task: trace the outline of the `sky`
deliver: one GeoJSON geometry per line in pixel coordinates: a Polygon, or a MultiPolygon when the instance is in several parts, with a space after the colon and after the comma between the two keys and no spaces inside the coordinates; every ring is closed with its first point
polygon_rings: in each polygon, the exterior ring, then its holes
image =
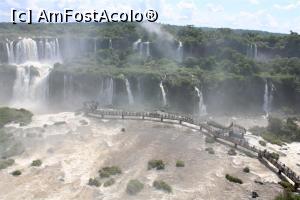
{"type": "Polygon", "coordinates": [[[260,30],[272,32],[289,33],[291,30],[300,33],[300,0],[212,0],[0,0],[0,22],[11,22],[11,9],[27,9],[25,8],[33,9],[33,12],[37,12],[44,8],[48,11],[59,12],[67,8],[73,9],[81,12],[94,10],[101,11],[105,9],[110,12],[127,12],[132,9],[138,12],[150,9],[157,10],[159,17],[158,22],[167,24],[184,25],[192,25],[200,27],[213,27],[217,28],[222,27],[237,29],[243,29],[260,30]]]}

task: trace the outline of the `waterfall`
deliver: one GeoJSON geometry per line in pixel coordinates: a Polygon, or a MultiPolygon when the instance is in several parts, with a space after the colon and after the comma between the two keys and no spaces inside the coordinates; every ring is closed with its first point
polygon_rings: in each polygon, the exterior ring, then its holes
{"type": "Polygon", "coordinates": [[[17,72],[16,74],[16,78],[13,89],[13,94],[12,105],[16,107],[28,107],[30,108],[42,106],[46,102],[49,95],[49,83],[48,76],[52,67],[53,66],[36,63],[29,64],[25,64],[17,65],[16,68],[17,72]]]}
{"type": "Polygon", "coordinates": [[[150,44],[149,40],[148,42],[141,42],[141,39],[137,40],[135,43],[134,41],[133,48],[134,50],[138,50],[141,57],[144,56],[149,57],[150,55],[150,44]]]}
{"type": "MultiPolygon", "coordinates": [[[[42,107],[47,102],[49,95],[49,75],[53,67],[54,63],[60,61],[60,49],[58,39],[42,39],[37,42],[30,38],[22,38],[17,41],[8,43],[6,45],[8,53],[7,52],[9,64],[16,64],[16,77],[13,89],[13,97],[11,103],[16,107],[28,107],[32,109],[42,107]]],[[[64,98],[66,96],[64,93],[64,98]]]]}
{"type": "Polygon", "coordinates": [[[180,63],[182,61],[183,53],[183,45],[181,41],[179,41],[177,51],[177,58],[180,63]]]}
{"type": "Polygon", "coordinates": [[[195,86],[195,88],[194,88],[197,93],[198,98],[199,96],[198,110],[199,108],[198,112],[200,116],[202,116],[207,115],[206,106],[204,103],[203,96],[203,94],[201,90],[195,86]]]}
{"type": "Polygon", "coordinates": [[[99,94],[98,98],[100,105],[113,105],[113,99],[114,87],[114,83],[113,78],[106,78],[105,80],[101,79],[100,86],[99,94]]]}
{"type": "Polygon", "coordinates": [[[12,41],[7,41],[6,46],[7,53],[8,59],[8,63],[12,64],[13,63],[15,62],[14,47],[13,49],[14,45],[13,47],[14,42],[12,41]]]}
{"type": "Polygon", "coordinates": [[[125,80],[126,88],[128,96],[129,104],[132,105],[134,104],[134,100],[131,89],[130,84],[130,83],[127,78],[125,80]]]}
{"type": "Polygon", "coordinates": [[[248,44],[247,47],[247,55],[248,57],[256,59],[258,56],[258,49],[257,44],[248,44]]]}
{"type": "Polygon", "coordinates": [[[142,41],[143,40],[139,39],[133,43],[133,50],[138,50],[139,48],[139,46],[142,41]]]}
{"type": "Polygon", "coordinates": [[[265,84],[264,96],[264,100],[263,109],[267,117],[268,117],[270,112],[271,112],[271,108],[273,99],[273,93],[275,89],[273,84],[271,82],[271,88],[269,88],[268,81],[266,81],[265,84]]]}
{"type": "Polygon", "coordinates": [[[167,105],[167,101],[166,94],[163,84],[162,80],[160,83],[160,86],[161,92],[163,99],[163,106],[166,106],[167,105]]]}
{"type": "Polygon", "coordinates": [[[36,41],[30,38],[26,38],[19,40],[16,45],[16,63],[23,63],[29,61],[38,61],[38,50],[36,41]]]}
{"type": "Polygon", "coordinates": [[[112,39],[109,39],[109,49],[113,49],[112,43],[112,39]]]}
{"type": "Polygon", "coordinates": [[[44,48],[44,59],[53,63],[56,62],[60,61],[60,48],[59,43],[57,38],[49,41],[48,39],[45,39],[45,41],[44,45],[42,45],[44,48]]]}

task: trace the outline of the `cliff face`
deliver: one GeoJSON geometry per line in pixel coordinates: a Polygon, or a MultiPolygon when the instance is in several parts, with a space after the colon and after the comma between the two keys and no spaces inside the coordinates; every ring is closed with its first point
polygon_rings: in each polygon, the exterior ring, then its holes
{"type": "MultiPolygon", "coordinates": [[[[33,86],[38,89],[42,88],[45,94],[40,100],[45,100],[44,104],[50,107],[54,107],[75,109],[82,106],[83,101],[98,100],[102,106],[110,105],[143,109],[154,109],[161,108],[176,111],[198,114],[200,97],[196,87],[200,89],[204,104],[207,108],[208,113],[263,112],[263,106],[266,100],[265,89],[267,79],[269,89],[274,86],[274,90],[268,89],[268,104],[270,110],[290,109],[299,111],[300,85],[294,78],[278,79],[266,70],[269,74],[265,76],[257,70],[258,66],[262,68],[267,64],[259,61],[271,60],[276,56],[287,56],[289,51],[285,48],[270,47],[261,42],[250,42],[246,39],[236,35],[220,37],[216,34],[216,39],[202,36],[203,32],[191,35],[187,32],[183,35],[178,34],[177,37],[166,38],[160,35],[152,35],[148,33],[137,33],[133,31],[134,34],[114,35],[111,39],[109,34],[77,36],[78,33],[53,37],[40,36],[25,40],[18,37],[6,39],[0,39],[0,60],[2,64],[0,78],[0,104],[8,104],[12,100],[17,71],[14,65],[33,60],[44,64],[52,61],[65,63],[61,67],[52,69],[48,76],[39,82],[43,84],[43,88],[37,85],[33,86]],[[167,105],[164,105],[161,83],[166,94],[167,105]],[[225,78],[218,79],[217,75],[213,78],[206,77],[212,74],[222,74],[225,78]],[[129,105],[130,101],[129,92],[133,95],[134,105],[129,105]],[[28,44],[29,51],[22,47],[28,44]],[[181,73],[187,76],[182,78],[181,73]],[[179,39],[184,39],[182,43],[179,39]]],[[[43,75],[38,73],[30,73],[30,81],[43,75]]]]}
{"type": "Polygon", "coordinates": [[[14,66],[0,66],[0,104],[7,104],[11,101],[13,93],[13,88],[16,77],[16,71],[14,66]]]}

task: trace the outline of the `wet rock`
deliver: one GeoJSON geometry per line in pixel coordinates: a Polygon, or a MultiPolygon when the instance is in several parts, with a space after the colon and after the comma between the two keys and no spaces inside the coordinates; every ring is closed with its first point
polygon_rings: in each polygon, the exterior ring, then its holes
{"type": "Polygon", "coordinates": [[[67,123],[64,121],[58,121],[60,122],[56,122],[53,124],[57,126],[61,125],[65,125],[67,123]]]}
{"type": "Polygon", "coordinates": [[[87,124],[89,123],[85,120],[80,120],[80,124],[83,126],[89,125],[87,124]]]}
{"type": "Polygon", "coordinates": [[[264,184],[261,180],[255,180],[254,182],[261,185],[265,185],[264,184]]]}
{"type": "Polygon", "coordinates": [[[253,191],[252,194],[252,198],[258,198],[260,196],[256,193],[258,192],[253,191]]]}
{"type": "Polygon", "coordinates": [[[234,149],[230,149],[228,152],[228,155],[233,156],[237,155],[236,151],[234,149]]]}

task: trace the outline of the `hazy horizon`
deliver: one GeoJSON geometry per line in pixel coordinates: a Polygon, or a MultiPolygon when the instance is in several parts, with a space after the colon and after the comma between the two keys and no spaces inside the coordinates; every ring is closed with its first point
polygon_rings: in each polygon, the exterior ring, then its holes
{"type": "Polygon", "coordinates": [[[36,12],[42,9],[55,12],[62,12],[66,7],[78,11],[101,11],[105,9],[110,12],[125,12],[132,9],[138,12],[150,9],[156,10],[159,15],[158,23],[176,25],[193,25],[197,27],[224,28],[265,31],[275,33],[288,33],[291,31],[300,32],[300,16],[297,12],[300,7],[300,0],[288,0],[290,1],[277,0],[270,2],[260,0],[222,1],[215,0],[211,1],[203,0],[199,1],[189,0],[178,0],[172,1],[168,0],[144,1],[108,1],[94,2],[90,0],[85,1],[79,0],[61,0],[63,1],[53,0],[49,1],[43,0],[39,1],[33,0],[17,1],[19,0],[6,0],[0,3],[0,22],[11,22],[11,8],[22,10],[28,8],[36,12]]]}

